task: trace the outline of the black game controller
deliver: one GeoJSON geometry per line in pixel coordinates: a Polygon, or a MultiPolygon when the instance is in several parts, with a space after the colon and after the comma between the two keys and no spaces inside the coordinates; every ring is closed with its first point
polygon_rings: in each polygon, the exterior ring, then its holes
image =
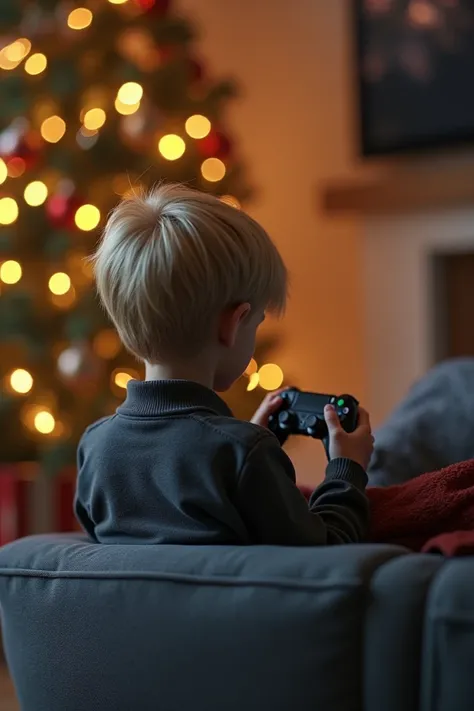
{"type": "Polygon", "coordinates": [[[323,441],[327,455],[328,453],[328,431],[324,416],[325,405],[332,404],[335,408],[343,428],[347,432],[352,432],[356,429],[358,421],[358,402],[352,395],[343,395],[339,396],[302,392],[296,389],[289,389],[280,394],[283,401],[281,408],[269,418],[269,428],[277,437],[282,446],[290,435],[306,435],[323,441]]]}

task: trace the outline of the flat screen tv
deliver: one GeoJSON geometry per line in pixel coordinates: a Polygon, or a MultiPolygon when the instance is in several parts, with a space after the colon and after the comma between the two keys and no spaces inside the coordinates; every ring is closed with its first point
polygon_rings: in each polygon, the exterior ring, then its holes
{"type": "Polygon", "coordinates": [[[367,156],[446,146],[474,140],[474,0],[353,0],[356,33],[357,71],[359,90],[361,153],[367,156]]]}

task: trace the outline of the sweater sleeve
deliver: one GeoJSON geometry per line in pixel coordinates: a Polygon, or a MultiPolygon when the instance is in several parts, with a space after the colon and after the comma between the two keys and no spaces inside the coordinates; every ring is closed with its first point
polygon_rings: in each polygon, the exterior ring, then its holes
{"type": "Polygon", "coordinates": [[[85,434],[79,444],[77,452],[77,459],[78,477],[76,485],[76,489],[74,499],[74,511],[76,518],[84,531],[86,533],[93,539],[97,540],[94,529],[94,525],[89,516],[82,495],[82,478],[81,474],[84,460],[83,441],[84,443],[85,434]]]}
{"type": "Polygon", "coordinates": [[[238,494],[240,509],[255,543],[275,545],[304,546],[328,545],[363,542],[367,534],[369,525],[369,506],[365,491],[367,475],[357,463],[346,459],[335,459],[327,465],[325,481],[313,492],[309,506],[296,484],[295,471],[290,460],[274,438],[269,436],[261,439],[248,454],[241,475],[238,494]]]}

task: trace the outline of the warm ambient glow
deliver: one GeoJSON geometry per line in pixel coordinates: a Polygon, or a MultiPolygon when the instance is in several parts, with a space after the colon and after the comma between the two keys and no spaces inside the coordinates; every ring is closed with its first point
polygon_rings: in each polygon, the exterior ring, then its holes
{"type": "Polygon", "coordinates": [[[127,82],[121,86],[117,94],[117,100],[123,104],[130,106],[135,105],[140,102],[143,96],[143,89],[141,85],[135,82],[127,82]]]}
{"type": "Polygon", "coordinates": [[[185,127],[187,134],[192,138],[197,139],[201,139],[206,137],[210,133],[211,129],[211,122],[206,117],[202,115],[197,114],[188,118],[186,122],[185,127]]]}
{"type": "Polygon", "coordinates": [[[85,8],[76,8],[75,10],[71,11],[67,19],[67,23],[70,28],[74,30],[81,30],[85,29],[91,25],[93,18],[93,13],[89,9],[85,8]]]}
{"type": "Polygon", "coordinates": [[[27,185],[24,191],[24,198],[27,204],[33,207],[41,206],[46,200],[48,196],[48,188],[43,182],[39,181],[34,181],[27,185]]]}
{"type": "Polygon", "coordinates": [[[57,143],[64,135],[66,131],[66,124],[63,119],[56,115],[50,117],[43,122],[40,129],[42,137],[48,142],[53,143],[57,143]]]}
{"type": "Polygon", "coordinates": [[[50,277],[48,285],[51,292],[54,294],[59,296],[67,293],[71,286],[71,280],[69,276],[65,273],[61,272],[57,272],[50,277]]]}
{"type": "Polygon", "coordinates": [[[52,414],[46,410],[41,410],[34,416],[34,425],[37,431],[42,434],[51,434],[55,427],[55,420],[52,414]]]}
{"type": "Polygon", "coordinates": [[[9,197],[5,197],[0,200],[0,225],[9,225],[14,223],[18,217],[19,213],[18,203],[13,198],[9,197]]]}
{"type": "Polygon", "coordinates": [[[0,185],[4,183],[8,176],[8,172],[6,164],[4,160],[0,158],[0,185]]]}
{"type": "Polygon", "coordinates": [[[127,0],[108,0],[111,4],[118,5],[124,4],[129,1],[127,0]]]}
{"type": "Polygon", "coordinates": [[[115,358],[121,350],[121,345],[120,340],[114,329],[105,329],[99,332],[95,337],[93,341],[93,350],[100,358],[108,360],[115,358]]]}
{"type": "Polygon", "coordinates": [[[276,390],[282,385],[284,378],[283,372],[279,366],[275,364],[266,364],[260,368],[258,372],[259,378],[259,386],[268,391],[276,390]]]}
{"type": "Polygon", "coordinates": [[[167,160],[173,161],[179,159],[184,153],[186,149],[186,145],[183,139],[179,136],[175,134],[167,134],[160,139],[158,146],[160,154],[167,160]]]}
{"type": "Polygon", "coordinates": [[[84,116],[83,122],[85,128],[91,131],[96,131],[104,125],[106,121],[106,114],[104,110],[100,108],[94,108],[87,111],[84,116]]]}
{"type": "Polygon", "coordinates": [[[90,204],[82,205],[76,212],[75,217],[75,223],[78,228],[84,231],[90,231],[96,228],[100,222],[101,216],[99,209],[95,206],[90,204]]]}
{"type": "Polygon", "coordinates": [[[220,159],[216,158],[208,158],[202,163],[201,168],[201,172],[203,177],[210,182],[217,182],[223,179],[226,173],[226,168],[224,163],[220,159]]]}
{"type": "Polygon", "coordinates": [[[259,375],[258,373],[254,373],[249,377],[249,382],[247,387],[247,391],[252,391],[257,388],[257,387],[259,383],[259,375]]]}
{"type": "Polygon", "coordinates": [[[50,294],[50,300],[56,307],[60,309],[65,310],[69,309],[76,301],[76,292],[73,286],[64,294],[60,295],[50,294]]]}
{"type": "Polygon", "coordinates": [[[17,369],[12,372],[10,379],[10,385],[14,391],[20,394],[27,394],[31,389],[33,385],[33,379],[30,373],[23,369],[17,369]]]}
{"type": "Polygon", "coordinates": [[[139,110],[140,106],[140,101],[134,104],[130,105],[124,103],[117,98],[116,97],[115,104],[115,108],[118,113],[125,116],[134,114],[139,110]]]}
{"type": "Polygon", "coordinates": [[[29,74],[33,76],[40,74],[46,69],[47,65],[47,59],[45,55],[41,53],[35,53],[29,57],[25,64],[25,71],[29,74]]]}
{"type": "Polygon", "coordinates": [[[20,264],[16,261],[12,260],[8,260],[1,265],[0,270],[0,280],[7,284],[14,284],[21,280],[22,274],[22,269],[20,264]]]}

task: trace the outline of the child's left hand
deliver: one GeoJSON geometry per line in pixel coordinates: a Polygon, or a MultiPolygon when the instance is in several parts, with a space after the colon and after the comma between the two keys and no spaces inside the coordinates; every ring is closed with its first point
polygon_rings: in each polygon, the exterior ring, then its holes
{"type": "Polygon", "coordinates": [[[268,428],[269,420],[270,416],[278,410],[282,404],[281,393],[289,388],[282,388],[266,395],[261,404],[254,415],[251,420],[252,423],[263,427],[268,428]]]}

